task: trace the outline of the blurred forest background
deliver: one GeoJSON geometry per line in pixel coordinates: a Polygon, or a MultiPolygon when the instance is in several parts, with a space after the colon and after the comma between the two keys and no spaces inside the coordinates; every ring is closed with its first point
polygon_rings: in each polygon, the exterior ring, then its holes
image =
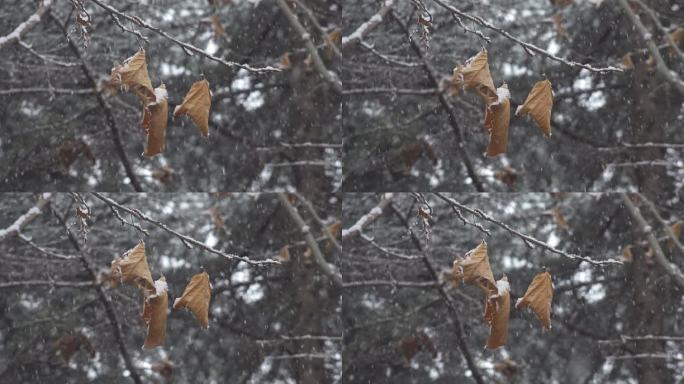
{"type": "MultiPolygon", "coordinates": [[[[263,191],[293,185],[331,191],[341,184],[340,104],[332,86],[322,80],[312,64],[299,34],[279,5],[272,1],[199,1],[177,0],[151,1],[40,1],[6,0],[0,10],[0,36],[9,36],[38,10],[43,16],[17,39],[0,42],[0,164],[0,191],[50,191],[83,190],[114,191],[263,191]],[[129,92],[113,96],[103,91],[112,68],[134,54],[142,46],[146,51],[149,74],[154,88],[165,83],[169,96],[169,111],[179,104],[194,81],[207,78],[213,93],[208,138],[202,137],[187,117],[169,119],[165,153],[150,159],[142,157],[146,136],[140,127],[141,103],[129,92]],[[284,70],[258,72],[223,65],[103,8],[102,4],[139,19],[181,42],[191,44],[217,58],[246,64],[256,68],[275,67],[284,70]],[[303,143],[326,144],[318,147],[294,146],[303,143]],[[124,170],[123,161],[130,163],[130,172],[124,170]]],[[[312,15],[320,29],[315,28],[302,7],[293,11],[318,46],[340,26],[340,6],[333,1],[300,1],[312,15]]],[[[332,69],[340,59],[320,48],[320,57],[332,69]]]]}
{"type": "Polygon", "coordinates": [[[682,153],[684,138],[684,41],[684,4],[678,0],[624,0],[479,1],[425,0],[372,2],[350,0],[343,9],[345,36],[358,32],[356,40],[343,41],[345,63],[343,67],[345,160],[344,189],[348,191],[550,191],[603,191],[640,185],[643,174],[656,174],[662,184],[684,180],[682,153]],[[484,48],[488,51],[490,72],[496,87],[506,82],[511,94],[511,115],[507,153],[491,158],[483,156],[489,137],[483,125],[485,107],[473,91],[451,96],[449,87],[453,69],[484,48]],[[531,118],[515,117],[515,110],[536,82],[547,78],[552,84],[555,94],[551,123],[551,138],[542,137],[531,118]],[[570,61],[589,64],[594,70],[569,65],[570,61]],[[513,36],[528,45],[516,43],[513,36]],[[563,60],[551,59],[549,53],[563,60]]]}
{"type": "MultiPolygon", "coordinates": [[[[83,383],[165,383],[258,383],[320,383],[337,381],[341,373],[340,290],[321,272],[301,230],[279,196],[272,194],[183,194],[32,195],[28,194],[2,194],[0,202],[0,383],[83,383]],[[145,241],[147,258],[154,280],[164,275],[169,287],[169,303],[181,295],[190,278],[204,268],[213,286],[208,330],[201,329],[189,310],[169,310],[166,341],[161,348],[142,350],[146,330],[141,318],[143,297],[131,283],[111,289],[106,276],[111,261],[136,245],[141,240],[145,241]],[[141,213],[181,235],[196,239],[202,246],[186,247],[181,238],[118,207],[116,214],[105,198],[141,213]],[[256,261],[277,260],[281,263],[254,265],[224,256],[230,253],[256,261]],[[280,252],[288,244],[289,253],[280,252]],[[202,247],[211,247],[222,255],[202,247]]],[[[308,225],[326,260],[335,264],[339,254],[322,227],[339,227],[340,200],[331,194],[305,197],[286,196],[289,205],[308,225]]]]}
{"type": "Polygon", "coordinates": [[[682,305],[684,247],[672,240],[667,229],[681,221],[684,210],[680,200],[654,203],[642,196],[614,194],[439,194],[414,195],[408,194],[347,194],[343,202],[343,244],[346,256],[341,263],[344,280],[343,320],[344,325],[343,378],[348,383],[680,383],[684,369],[682,305]],[[483,321],[484,294],[469,283],[454,289],[445,277],[455,258],[476,247],[484,239],[488,245],[491,268],[497,281],[505,273],[511,286],[511,306],[507,345],[492,351],[484,348],[490,328],[483,321]],[[513,309],[513,303],[524,294],[533,277],[545,268],[551,273],[554,287],[550,330],[545,330],[531,311],[513,309]],[[634,213],[651,225],[645,233],[634,213]],[[578,255],[592,259],[590,263],[566,256],[578,255]],[[678,271],[670,273],[670,263],[659,258],[671,259],[678,271]],[[624,198],[631,198],[633,211],[628,208],[624,198]],[[646,241],[653,235],[656,247],[646,241]],[[663,336],[659,339],[649,339],[646,335],[663,336]],[[535,244],[533,238],[546,244],[535,244]]]}

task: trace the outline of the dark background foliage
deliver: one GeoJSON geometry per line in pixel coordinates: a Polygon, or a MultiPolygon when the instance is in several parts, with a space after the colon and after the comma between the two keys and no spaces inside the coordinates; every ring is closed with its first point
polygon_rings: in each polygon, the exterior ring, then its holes
{"type": "MultiPolygon", "coordinates": [[[[339,144],[339,101],[315,71],[305,65],[306,54],[300,40],[275,2],[237,1],[224,6],[213,6],[206,1],[111,1],[118,10],[141,18],[178,39],[225,58],[257,67],[277,66],[281,55],[290,52],[292,67],[284,72],[259,74],[228,68],[197,54],[189,57],[178,45],[122,19],[124,27],[137,29],[150,40],[146,48],[149,73],[154,86],[165,83],[169,94],[169,114],[179,104],[192,83],[204,77],[209,81],[214,94],[210,118],[210,136],[204,139],[187,117],[169,121],[166,152],[152,159],[141,157],[146,137],[139,126],[141,107],[132,93],[106,96],[123,139],[123,148],[144,190],[172,191],[267,190],[314,180],[325,190],[333,190],[340,181],[339,149],[302,148],[292,149],[280,147],[280,143],[322,142],[339,144]],[[304,160],[322,162],[326,165],[268,168],[267,163],[281,164],[304,160]],[[172,178],[161,183],[152,176],[165,166],[173,170],[172,178]],[[225,30],[225,35],[216,35],[208,19],[215,15],[225,30]]],[[[5,165],[0,173],[0,191],[71,190],[130,191],[132,187],[123,170],[105,115],[95,95],[59,93],[48,89],[93,89],[66,39],[74,42],[101,87],[114,65],[133,55],[142,46],[134,34],[123,32],[104,10],[87,1],[83,2],[91,17],[93,29],[88,46],[84,47],[77,28],[76,17],[69,2],[57,1],[41,23],[23,38],[23,42],[45,57],[74,65],[65,67],[43,60],[17,44],[4,49],[0,64],[0,132],[0,163],[5,165]],[[85,141],[94,157],[94,162],[82,154],[69,167],[60,159],[59,150],[73,141],[85,141]],[[68,38],[59,25],[66,24],[68,38]]],[[[0,36],[9,33],[36,10],[34,2],[7,0],[0,11],[0,36]]],[[[340,6],[332,2],[308,1],[320,24],[331,31],[340,25],[340,6]]],[[[322,43],[321,37],[313,33],[313,38],[322,43]]]]}
{"type": "MultiPolygon", "coordinates": [[[[345,284],[358,284],[345,289],[343,304],[344,341],[343,376],[346,383],[438,383],[473,382],[459,345],[457,328],[461,328],[467,348],[486,383],[531,383],[678,382],[682,379],[681,342],[660,342],[656,348],[669,359],[640,359],[613,360],[609,357],[642,353],[653,345],[628,343],[606,344],[600,340],[619,340],[620,335],[680,335],[682,290],[645,256],[647,249],[617,194],[566,194],[445,194],[463,204],[479,209],[517,230],[564,250],[599,260],[619,258],[627,245],[633,244],[634,262],[600,267],[567,259],[539,248],[529,249],[519,237],[461,211],[468,222],[481,223],[491,236],[470,225],[465,225],[453,210],[435,195],[425,195],[433,211],[428,239],[417,209],[422,204],[409,194],[395,194],[383,214],[359,235],[343,240],[346,256],[341,263],[345,284]],[[438,273],[450,269],[455,256],[461,256],[484,240],[488,244],[490,264],[497,280],[505,273],[510,283],[512,308],[534,277],[545,268],[552,274],[555,287],[552,311],[552,328],[546,332],[531,311],[511,310],[508,340],[506,347],[493,351],[483,349],[490,329],[482,320],[484,299],[481,291],[473,286],[447,287],[447,295],[456,310],[450,311],[437,287],[424,285],[435,280],[412,238],[413,234],[438,273]],[[405,357],[401,343],[422,334],[428,335],[431,346],[423,346],[410,360],[405,357]],[[514,361],[518,369],[508,377],[495,369],[506,360],[514,361]],[[554,220],[553,209],[558,209],[569,226],[565,228],[554,220]],[[371,241],[392,253],[415,258],[407,259],[381,251],[371,241]]],[[[357,194],[345,197],[342,214],[347,228],[368,212],[384,197],[373,194],[357,194]]],[[[659,204],[661,216],[671,220],[682,209],[681,202],[659,204]]],[[[675,259],[681,256],[676,250],[668,254],[675,259]]]]}
{"type": "MultiPolygon", "coordinates": [[[[207,383],[292,382],[332,382],[341,372],[340,340],[281,340],[285,336],[316,335],[340,337],[339,294],[311,262],[302,259],[305,248],[301,234],[273,194],[238,194],[222,197],[211,194],[111,194],[107,196],[132,208],[136,208],[176,230],[222,250],[256,259],[277,258],[281,247],[290,243],[291,263],[254,268],[201,250],[186,248],[179,239],[147,223],[139,223],[151,233],[147,237],[129,225],[123,226],[106,205],[91,195],[83,195],[92,211],[85,242],[82,237],[72,196],[62,194],[52,197],[50,207],[22,231],[22,235],[52,252],[76,257],[71,260],[64,260],[41,253],[16,236],[0,243],[0,282],[19,282],[10,287],[0,284],[0,383],[57,382],[67,383],[86,382],[121,383],[128,377],[110,321],[96,290],[89,286],[67,287],[21,283],[29,281],[86,282],[91,281],[66,233],[60,217],[64,219],[84,250],[83,254],[96,272],[107,269],[111,260],[145,239],[149,266],[155,279],[164,274],[169,286],[169,303],[181,295],[189,279],[203,268],[209,273],[213,287],[208,330],[201,329],[189,311],[169,311],[166,345],[152,350],[141,349],[146,331],[140,318],[143,300],[138,290],[128,283],[114,289],[105,287],[105,295],[113,307],[123,334],[123,342],[144,382],[203,382],[207,383]],[[67,364],[53,344],[63,335],[79,333],[87,336],[97,353],[94,359],[84,350],[78,351],[67,364]],[[173,365],[172,377],[166,380],[150,368],[167,358],[173,365]],[[223,227],[215,227],[210,211],[215,207],[224,220],[223,227]],[[318,358],[292,357],[299,354],[315,354],[318,358]]],[[[35,196],[27,194],[4,194],[0,200],[0,227],[5,228],[35,204],[35,196]]],[[[332,222],[339,217],[339,199],[328,194],[313,201],[319,216],[332,222]]],[[[320,229],[312,224],[312,232],[321,237],[320,229]]],[[[305,210],[299,209],[306,220],[312,220],[305,210]]],[[[126,220],[138,221],[122,213],[126,220]]],[[[326,255],[336,257],[331,249],[326,255]]]]}
{"type": "MultiPolygon", "coordinates": [[[[634,54],[636,69],[624,72],[594,73],[553,61],[538,53],[532,58],[519,44],[463,18],[464,25],[489,37],[491,44],[463,29],[454,18],[434,1],[424,0],[424,4],[433,18],[427,35],[417,21],[421,12],[410,2],[397,2],[381,24],[365,37],[365,43],[375,51],[358,44],[345,50],[344,83],[348,93],[344,98],[345,172],[344,189],[350,191],[402,191],[411,190],[476,191],[473,181],[466,172],[460,146],[472,163],[474,172],[486,191],[603,191],[639,183],[641,172],[656,173],[662,184],[682,177],[681,149],[598,150],[603,147],[616,148],[621,143],[663,142],[682,143],[683,95],[646,65],[647,57],[634,54]],[[444,95],[448,108],[441,102],[437,84],[429,78],[423,63],[428,64],[439,82],[450,77],[454,68],[484,47],[488,50],[490,70],[496,86],[506,82],[511,92],[511,121],[507,154],[492,158],[484,157],[489,135],[483,127],[484,106],[477,96],[467,92],[457,97],[444,95]],[[535,83],[545,78],[551,81],[555,95],[552,119],[552,137],[544,138],[530,118],[516,118],[513,113],[535,83]],[[422,139],[428,140],[439,160],[436,164],[425,154],[411,167],[402,163],[402,150],[422,139]],[[518,176],[510,186],[495,179],[496,172],[510,166],[518,176]],[[614,166],[610,164],[650,160],[666,161],[667,166],[614,166]],[[453,115],[456,128],[450,121],[447,110],[453,115]],[[420,50],[424,60],[417,56],[415,48],[420,50]]],[[[479,17],[517,37],[563,57],[597,67],[618,66],[628,52],[643,52],[644,42],[617,1],[605,1],[598,7],[588,1],[577,1],[565,7],[554,6],[550,1],[445,2],[479,17]],[[551,18],[557,14],[568,35],[559,37],[551,18]]],[[[351,1],[342,9],[346,34],[351,33],[380,8],[373,2],[351,1]]],[[[657,12],[660,23],[670,31],[684,24],[684,14],[677,0],[644,1],[657,12]]],[[[665,40],[644,11],[638,11],[658,45],[665,40]]],[[[684,61],[663,52],[671,71],[682,73],[684,61]]]]}

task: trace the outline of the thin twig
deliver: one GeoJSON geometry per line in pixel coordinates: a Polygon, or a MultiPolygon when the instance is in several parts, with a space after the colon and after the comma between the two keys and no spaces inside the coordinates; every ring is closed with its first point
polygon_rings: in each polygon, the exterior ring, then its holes
{"type": "Polygon", "coordinates": [[[40,197],[36,205],[15,220],[11,225],[4,229],[0,229],[0,241],[3,241],[8,238],[15,236],[20,235],[22,229],[41,214],[43,209],[49,204],[52,194],[48,193],[43,193],[40,197]]]}
{"type": "Polygon", "coordinates": [[[684,274],[679,267],[667,259],[651,227],[642,215],[640,210],[632,201],[629,195],[625,193],[621,193],[620,196],[631,217],[636,221],[637,228],[647,239],[650,246],[653,251],[655,260],[668,274],[672,276],[677,284],[682,288],[684,288],[684,274]]]}
{"type": "Polygon", "coordinates": [[[621,68],[611,66],[600,68],[559,57],[533,44],[524,41],[512,35],[503,29],[492,24],[481,17],[468,14],[448,4],[442,0],[433,0],[433,1],[453,14],[468,19],[509,39],[520,45],[529,54],[533,55],[533,52],[538,53],[550,59],[564,64],[573,68],[581,68],[586,69],[592,72],[602,73],[603,72],[624,72],[621,68]]]}
{"type": "Polygon", "coordinates": [[[335,267],[326,261],[314,237],[311,233],[310,228],[299,214],[297,210],[289,201],[287,196],[283,193],[278,193],[278,198],[287,211],[290,216],[296,223],[303,234],[308,245],[312,252],[314,260],[319,268],[325,275],[329,277],[334,284],[339,287],[343,285],[342,277],[335,267]]]}
{"type": "Polygon", "coordinates": [[[259,260],[255,260],[239,255],[226,253],[209,246],[202,242],[191,237],[182,234],[170,228],[163,223],[152,218],[144,214],[139,210],[124,206],[98,192],[91,192],[95,197],[109,205],[126,212],[141,220],[145,221],[155,226],[180,239],[181,241],[186,247],[191,248],[195,246],[209,252],[231,260],[237,260],[242,261],[248,264],[258,266],[270,264],[280,264],[279,261],[271,259],[259,260]]]}
{"type": "Polygon", "coordinates": [[[342,239],[350,237],[357,234],[361,234],[364,228],[369,224],[376,220],[383,212],[385,208],[391,204],[391,200],[393,196],[390,192],[382,198],[380,202],[365,215],[358,219],[351,227],[342,230],[342,239]]]}
{"type": "Polygon", "coordinates": [[[618,0],[619,4],[637,29],[642,38],[649,50],[656,63],[656,69],[665,79],[674,84],[676,88],[680,93],[684,94],[684,80],[674,71],[668,68],[657,46],[652,37],[652,35],[634,12],[629,4],[626,0],[618,0]]]}
{"type": "Polygon", "coordinates": [[[187,54],[191,55],[192,52],[197,53],[211,60],[230,68],[235,67],[256,73],[273,72],[279,72],[282,70],[271,66],[261,67],[253,67],[249,65],[226,60],[215,56],[191,44],[183,42],[171,36],[159,28],[151,25],[142,20],[140,17],[128,15],[105,3],[100,0],[90,0],[108,12],[124,18],[141,27],[149,30],[167,39],[180,46],[187,54]]]}
{"type": "Polygon", "coordinates": [[[0,49],[1,49],[17,41],[20,41],[23,36],[39,23],[44,14],[49,10],[52,4],[52,0],[43,0],[34,14],[33,14],[25,21],[20,24],[11,32],[5,36],[0,36],[0,49]]]}
{"type": "Polygon", "coordinates": [[[596,260],[588,257],[570,253],[563,251],[551,246],[545,242],[537,239],[529,235],[520,232],[514,229],[507,224],[500,221],[475,208],[471,208],[456,201],[441,193],[436,193],[434,194],[451,206],[454,206],[459,209],[470,213],[481,219],[497,225],[515,236],[519,237],[528,247],[532,248],[535,246],[539,246],[544,249],[553,253],[567,258],[573,260],[577,260],[600,266],[613,264],[618,265],[622,265],[621,261],[612,259],[604,260],[596,260]]]}

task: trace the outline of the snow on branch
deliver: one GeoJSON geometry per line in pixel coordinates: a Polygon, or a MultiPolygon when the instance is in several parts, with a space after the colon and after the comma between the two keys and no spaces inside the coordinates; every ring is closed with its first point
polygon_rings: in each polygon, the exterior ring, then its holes
{"type": "Polygon", "coordinates": [[[313,62],[314,67],[325,80],[332,85],[334,90],[340,94],[342,91],[342,83],[335,73],[327,69],[319,54],[310,34],[301,23],[297,17],[292,11],[284,0],[276,0],[279,6],[286,16],[292,27],[299,33],[301,38],[304,42],[313,62]]]}
{"type": "Polygon", "coordinates": [[[618,0],[621,6],[641,36],[641,39],[646,43],[647,47],[656,63],[656,69],[663,77],[676,86],[677,90],[684,95],[684,80],[674,71],[668,68],[656,44],[653,39],[652,35],[632,9],[626,0],[618,0]]]}
{"type": "Polygon", "coordinates": [[[234,254],[226,253],[209,246],[202,242],[191,237],[182,234],[170,228],[163,223],[144,214],[140,210],[124,206],[100,193],[92,192],[94,196],[109,206],[128,213],[140,220],[145,221],[155,226],[180,239],[183,244],[189,248],[197,247],[209,252],[223,257],[229,259],[242,261],[248,264],[258,266],[269,264],[280,264],[280,262],[272,259],[254,260],[247,257],[234,254]]]}
{"type": "Polygon", "coordinates": [[[342,37],[342,49],[351,44],[361,42],[363,38],[381,23],[386,15],[388,14],[394,4],[394,0],[385,0],[381,9],[367,21],[362,24],[349,35],[342,37]]]}
{"type": "Polygon", "coordinates": [[[43,0],[40,5],[37,11],[32,15],[25,21],[19,25],[9,34],[5,36],[0,36],[0,49],[1,49],[13,43],[13,42],[20,41],[22,37],[36,25],[39,23],[43,15],[48,11],[52,4],[52,0],[43,0]]]}
{"type": "Polygon", "coordinates": [[[192,55],[192,53],[197,53],[211,60],[231,68],[234,67],[240,68],[254,73],[279,72],[282,70],[271,66],[261,67],[253,67],[249,65],[226,60],[213,55],[191,44],[181,41],[165,32],[161,29],[147,23],[137,16],[132,16],[120,11],[113,7],[99,0],[92,0],[92,2],[96,4],[111,14],[124,18],[141,27],[149,30],[167,39],[180,46],[188,55],[192,55]]]}
{"type": "Polygon", "coordinates": [[[583,261],[591,264],[600,266],[613,264],[616,265],[622,265],[621,261],[613,259],[603,260],[596,260],[589,257],[571,253],[555,248],[543,241],[537,239],[529,235],[525,234],[498,220],[478,209],[469,207],[454,200],[441,193],[436,193],[437,196],[451,206],[469,213],[483,220],[487,221],[496,225],[507,231],[513,235],[519,237],[528,247],[532,248],[538,246],[550,252],[564,257],[573,260],[583,261]]]}
{"type": "Polygon", "coordinates": [[[391,193],[387,193],[383,198],[378,205],[371,209],[368,213],[357,220],[357,222],[350,227],[342,230],[342,239],[358,234],[361,234],[364,228],[369,224],[377,219],[383,212],[386,207],[391,203],[392,195],[391,193]]]}
{"type": "Polygon", "coordinates": [[[44,193],[40,198],[36,205],[30,209],[24,214],[18,218],[8,227],[4,229],[0,229],[0,242],[6,239],[20,234],[21,230],[28,224],[41,214],[43,208],[48,204],[51,197],[51,193],[44,193]]]}
{"type": "Polygon", "coordinates": [[[673,277],[675,281],[680,287],[684,288],[684,274],[680,268],[666,257],[664,252],[658,241],[653,229],[646,220],[639,209],[631,199],[629,195],[625,193],[621,193],[620,196],[631,217],[636,222],[637,228],[647,239],[650,247],[654,254],[654,259],[658,265],[664,269],[667,273],[673,277]]]}
{"type": "Polygon", "coordinates": [[[588,64],[581,63],[557,56],[533,44],[525,42],[519,38],[512,35],[503,29],[492,24],[481,17],[472,15],[462,11],[448,4],[442,0],[432,0],[437,4],[450,12],[455,16],[462,17],[493,31],[518,44],[529,54],[533,56],[535,52],[540,54],[550,59],[574,68],[582,68],[596,73],[617,72],[624,72],[621,68],[611,66],[600,68],[594,67],[588,64]]]}
{"type": "Polygon", "coordinates": [[[330,278],[333,283],[337,286],[342,286],[343,284],[341,275],[337,270],[335,266],[330,264],[325,259],[316,240],[312,234],[309,227],[298,212],[296,208],[290,203],[287,196],[283,193],[278,193],[278,198],[287,211],[290,216],[296,223],[299,227],[300,231],[304,234],[305,239],[309,247],[312,251],[313,257],[315,262],[321,271],[330,278]]]}

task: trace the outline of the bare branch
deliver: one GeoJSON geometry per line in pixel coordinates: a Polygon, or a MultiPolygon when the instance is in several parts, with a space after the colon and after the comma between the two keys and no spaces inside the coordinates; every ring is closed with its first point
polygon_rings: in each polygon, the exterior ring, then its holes
{"type": "Polygon", "coordinates": [[[22,229],[42,213],[43,208],[48,204],[52,196],[50,193],[43,193],[41,196],[35,206],[30,209],[18,218],[8,227],[4,229],[0,229],[0,241],[3,241],[8,238],[19,235],[22,229]]]}
{"type": "Polygon", "coordinates": [[[235,67],[256,73],[273,72],[279,72],[282,70],[271,66],[261,67],[253,67],[249,65],[226,60],[215,56],[191,44],[183,42],[171,36],[159,28],[151,25],[142,20],[140,17],[128,15],[105,3],[99,0],[90,0],[108,12],[124,18],[141,27],[149,30],[167,39],[180,46],[187,54],[191,55],[191,52],[197,53],[211,60],[230,68],[235,67]]]}
{"type": "Polygon", "coordinates": [[[376,220],[383,212],[386,207],[390,205],[393,194],[389,193],[382,198],[380,202],[365,215],[358,219],[357,222],[350,227],[342,230],[342,239],[344,239],[354,235],[361,234],[364,228],[369,224],[376,220]]]}
{"type": "Polygon", "coordinates": [[[337,286],[343,286],[342,277],[335,267],[326,261],[314,237],[311,233],[310,228],[299,214],[295,207],[290,203],[287,196],[283,193],[278,193],[278,197],[280,201],[286,209],[288,213],[298,226],[300,230],[303,234],[308,245],[311,250],[315,261],[319,268],[326,276],[330,277],[331,281],[337,286]]]}
{"type": "Polygon", "coordinates": [[[327,69],[319,54],[317,49],[311,38],[310,34],[299,21],[297,17],[288,6],[285,0],[276,0],[279,6],[286,16],[291,25],[299,34],[311,56],[314,66],[319,73],[327,82],[331,84],[336,92],[341,93],[342,91],[342,83],[335,73],[327,69]]]}
{"type": "Polygon", "coordinates": [[[362,24],[351,33],[350,35],[342,37],[342,50],[351,44],[357,43],[363,40],[363,38],[380,24],[381,24],[384,18],[391,10],[394,4],[394,0],[384,0],[383,5],[378,12],[373,15],[370,19],[362,24]]]}
{"type": "Polygon", "coordinates": [[[91,287],[97,284],[97,282],[89,281],[79,281],[81,282],[73,281],[62,281],[40,280],[27,280],[25,281],[20,281],[0,282],[0,288],[7,288],[27,286],[45,286],[61,288],[72,288],[87,287],[91,287]]]}
{"type": "Polygon", "coordinates": [[[586,69],[592,72],[602,73],[609,72],[623,72],[622,69],[612,66],[600,68],[559,57],[533,44],[528,43],[512,35],[503,29],[492,24],[481,17],[468,14],[448,4],[442,0],[433,0],[433,1],[453,14],[460,17],[470,20],[507,38],[522,46],[527,53],[533,55],[533,52],[538,53],[550,59],[574,68],[581,68],[586,69]]]}
{"type": "Polygon", "coordinates": [[[539,246],[546,250],[569,259],[583,261],[591,264],[600,266],[613,264],[618,265],[622,265],[621,261],[613,259],[603,260],[596,260],[589,257],[579,255],[566,252],[553,247],[546,243],[531,236],[522,233],[514,229],[507,224],[500,221],[488,215],[479,209],[471,208],[452,199],[441,193],[435,193],[437,196],[451,206],[454,206],[459,209],[470,213],[481,219],[494,224],[498,226],[524,241],[527,246],[531,248],[535,246],[539,246]]]}
{"type": "Polygon", "coordinates": [[[126,207],[107,197],[100,193],[94,192],[92,194],[97,198],[110,206],[126,212],[139,219],[147,222],[155,226],[180,239],[183,244],[189,248],[196,246],[208,252],[233,260],[239,260],[251,265],[260,266],[270,264],[280,264],[279,261],[271,259],[259,260],[255,260],[239,255],[226,253],[209,246],[202,242],[191,237],[182,234],[170,228],[163,223],[152,218],[144,214],[140,211],[136,209],[126,207]]]}
{"type": "Polygon", "coordinates": [[[0,36],[0,50],[13,43],[21,40],[24,35],[39,23],[45,12],[49,10],[52,4],[52,0],[42,0],[42,1],[35,13],[32,15],[25,21],[16,27],[12,32],[5,36],[0,36]]]}
{"type": "Polygon", "coordinates": [[[646,44],[650,52],[656,63],[656,69],[665,79],[674,84],[677,89],[680,93],[684,94],[684,80],[674,71],[668,68],[657,46],[652,37],[652,35],[631,8],[627,1],[628,0],[618,0],[619,3],[624,11],[637,29],[642,39],[646,44]]]}
{"type": "Polygon", "coordinates": [[[361,288],[371,286],[385,286],[405,288],[432,288],[439,287],[440,283],[437,281],[428,281],[424,282],[418,281],[397,281],[372,280],[368,281],[357,281],[345,282],[342,287],[346,289],[351,288],[361,288]]]}
{"type": "Polygon", "coordinates": [[[645,219],[636,205],[632,201],[629,195],[625,193],[621,193],[620,195],[624,204],[632,218],[636,221],[638,230],[645,235],[651,248],[653,251],[655,260],[668,274],[672,276],[677,284],[682,288],[684,288],[684,275],[678,266],[667,259],[651,227],[645,219]]]}

